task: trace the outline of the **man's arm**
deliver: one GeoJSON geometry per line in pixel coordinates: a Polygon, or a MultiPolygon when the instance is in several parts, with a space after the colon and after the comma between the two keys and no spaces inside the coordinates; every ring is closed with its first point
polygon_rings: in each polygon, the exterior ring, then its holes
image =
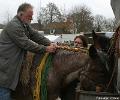
{"type": "MultiPolygon", "coordinates": [[[[46,52],[50,52],[48,53],[55,52],[56,48],[56,46],[51,44],[51,43],[48,39],[43,37],[42,35],[41,40],[45,41],[45,45],[44,42],[42,45],[40,42],[38,43],[34,41],[33,41],[27,37],[24,29],[21,25],[14,23],[9,23],[6,28],[6,31],[8,35],[15,44],[19,47],[25,50],[26,50],[37,53],[46,52]]],[[[38,41],[39,37],[38,35],[38,38],[35,40],[38,41]]]]}
{"type": "Polygon", "coordinates": [[[31,39],[37,43],[39,44],[43,44],[43,45],[47,46],[51,44],[51,41],[39,33],[37,32],[39,31],[35,31],[35,30],[30,27],[32,26],[29,26],[29,29],[31,33],[31,39]]]}
{"type": "Polygon", "coordinates": [[[25,50],[26,50],[37,53],[44,52],[46,51],[46,46],[42,45],[43,44],[38,44],[33,41],[29,39],[28,38],[25,34],[24,30],[21,29],[21,27],[14,27],[14,29],[9,29],[7,32],[8,35],[15,44],[19,47],[25,50]]]}

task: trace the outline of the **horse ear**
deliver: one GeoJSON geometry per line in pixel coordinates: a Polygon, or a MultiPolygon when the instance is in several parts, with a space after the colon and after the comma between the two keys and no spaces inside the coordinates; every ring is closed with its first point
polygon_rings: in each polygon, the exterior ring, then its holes
{"type": "Polygon", "coordinates": [[[97,36],[94,30],[92,30],[92,34],[94,44],[97,38],[97,36]]]}
{"type": "Polygon", "coordinates": [[[89,55],[92,59],[96,59],[94,58],[98,57],[97,51],[95,47],[93,46],[95,45],[91,45],[89,49],[89,55]]]}

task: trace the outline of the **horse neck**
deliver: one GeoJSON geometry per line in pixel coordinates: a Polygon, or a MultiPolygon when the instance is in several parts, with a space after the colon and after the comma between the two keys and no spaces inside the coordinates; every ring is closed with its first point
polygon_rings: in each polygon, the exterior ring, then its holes
{"type": "Polygon", "coordinates": [[[60,75],[60,77],[62,77],[66,76],[70,73],[78,70],[82,67],[87,63],[89,57],[87,57],[89,56],[85,54],[80,52],[74,52],[62,50],[60,51],[58,51],[54,57],[54,63],[53,61],[54,65],[53,63],[54,69],[54,71],[60,75]]]}

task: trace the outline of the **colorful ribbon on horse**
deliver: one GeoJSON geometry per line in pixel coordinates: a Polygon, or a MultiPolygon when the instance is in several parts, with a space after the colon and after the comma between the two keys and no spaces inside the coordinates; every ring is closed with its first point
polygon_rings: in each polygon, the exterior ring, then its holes
{"type": "Polygon", "coordinates": [[[50,53],[45,53],[45,54],[39,66],[36,70],[35,75],[36,81],[33,92],[33,100],[41,100],[40,93],[41,95],[40,91],[41,92],[40,90],[42,89],[40,89],[41,85],[41,74],[43,70],[43,68],[45,65],[46,60],[49,54],[50,53]]]}
{"type": "Polygon", "coordinates": [[[49,71],[49,70],[52,66],[52,58],[53,58],[52,54],[49,54],[46,60],[45,67],[44,66],[41,76],[42,74],[41,85],[41,95],[40,93],[41,97],[41,100],[48,100],[47,96],[48,96],[47,92],[48,94],[47,87],[47,78],[49,71]]]}

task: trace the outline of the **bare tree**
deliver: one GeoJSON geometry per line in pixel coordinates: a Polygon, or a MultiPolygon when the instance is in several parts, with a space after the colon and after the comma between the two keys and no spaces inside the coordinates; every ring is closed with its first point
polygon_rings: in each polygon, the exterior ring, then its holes
{"type": "Polygon", "coordinates": [[[108,19],[101,15],[96,15],[94,18],[94,28],[97,32],[106,31],[113,31],[115,27],[115,23],[116,24],[114,17],[112,20],[112,18],[108,18],[108,19]]]}
{"type": "Polygon", "coordinates": [[[74,27],[75,31],[77,31],[77,33],[82,32],[84,32],[91,31],[93,27],[93,21],[94,19],[91,12],[87,6],[83,5],[81,6],[76,7],[71,11],[73,12],[69,14],[73,19],[74,25],[75,29],[74,27]]]}
{"type": "Polygon", "coordinates": [[[105,27],[106,31],[114,31],[116,25],[116,21],[115,18],[108,18],[110,19],[106,19],[105,27]]]}
{"type": "Polygon", "coordinates": [[[105,27],[106,19],[104,16],[100,15],[96,15],[94,18],[94,29],[98,32],[99,32],[103,31],[105,27]]]}
{"type": "Polygon", "coordinates": [[[49,3],[45,8],[41,8],[41,11],[39,13],[38,19],[41,20],[41,23],[46,24],[54,22],[59,22],[63,21],[63,19],[62,15],[57,6],[53,3],[49,3]]]}
{"type": "Polygon", "coordinates": [[[12,18],[12,14],[11,16],[10,11],[6,11],[5,15],[6,21],[5,19],[4,24],[7,24],[12,18]]]}

